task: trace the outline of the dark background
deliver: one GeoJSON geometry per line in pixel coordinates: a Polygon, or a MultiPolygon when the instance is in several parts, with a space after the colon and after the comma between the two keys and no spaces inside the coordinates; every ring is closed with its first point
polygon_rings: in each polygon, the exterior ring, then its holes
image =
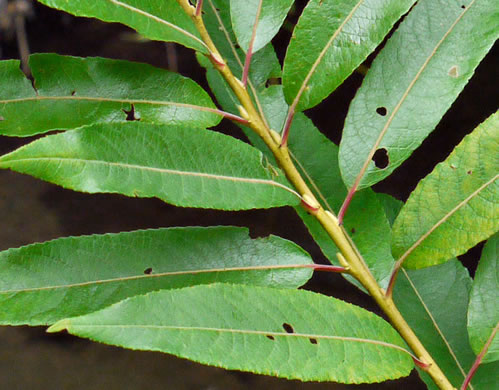
{"type": "MultiPolygon", "coordinates": [[[[158,389],[203,389],[207,390],[276,389],[330,390],[335,389],[425,389],[414,372],[410,377],[377,385],[350,386],[334,384],[302,383],[209,367],[160,353],[136,352],[89,342],[66,335],[45,333],[45,328],[1,327],[0,332],[0,389],[158,389]]],[[[153,227],[229,225],[250,226],[252,236],[274,234],[293,240],[309,251],[317,262],[327,262],[292,209],[284,208],[263,211],[225,212],[172,207],[156,199],[139,199],[107,194],[90,195],[72,192],[32,178],[7,171],[0,171],[0,250],[64,236],[126,231],[153,227]]],[[[93,19],[76,18],[60,12],[26,1],[27,8],[25,29],[31,53],[48,52],[79,56],[98,56],[144,62],[163,68],[177,68],[180,73],[193,78],[207,89],[204,74],[198,66],[192,51],[177,45],[150,41],[140,42],[130,29],[117,24],[106,24],[93,19]]],[[[389,193],[404,201],[420,179],[428,174],[436,163],[443,160],[463,137],[496,110],[499,93],[497,71],[499,64],[496,48],[489,53],[470,82],[436,129],[406,163],[387,179],[375,186],[375,190],[389,193]]],[[[338,143],[349,104],[362,80],[362,75],[356,72],[324,102],[307,113],[315,123],[331,140],[338,143]]],[[[368,297],[344,281],[339,275],[314,275],[307,287],[357,304],[379,313],[368,297]]],[[[12,17],[0,8],[0,59],[20,57],[12,17]]],[[[0,153],[4,154],[30,141],[25,139],[0,137],[0,153]]],[[[460,258],[473,274],[481,249],[479,245],[460,258]]],[[[289,38],[289,32],[282,32],[273,40],[282,61],[289,38]]],[[[245,138],[231,123],[224,121],[220,127],[227,133],[245,138]]],[[[364,64],[369,66],[372,56],[364,64]]]]}

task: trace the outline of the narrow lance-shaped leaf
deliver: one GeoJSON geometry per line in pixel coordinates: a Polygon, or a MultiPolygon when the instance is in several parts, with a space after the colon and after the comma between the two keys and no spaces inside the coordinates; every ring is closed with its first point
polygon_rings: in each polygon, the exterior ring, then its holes
{"type": "MultiPolygon", "coordinates": [[[[419,270],[408,270],[402,269],[394,289],[394,299],[397,306],[408,323],[450,381],[456,388],[460,388],[475,358],[467,337],[466,320],[471,280],[467,271],[456,258],[446,263],[419,270]]],[[[471,382],[474,390],[488,390],[495,388],[498,366],[494,363],[481,366],[471,382]]],[[[430,389],[438,389],[429,376],[420,370],[420,375],[430,389]]]]}
{"type": "Polygon", "coordinates": [[[359,307],[328,297],[302,290],[288,290],[254,286],[215,284],[175,290],[155,292],[131,298],[89,315],[62,320],[49,328],[50,332],[67,329],[70,333],[102,342],[134,349],[161,351],[203,363],[222,367],[306,381],[332,381],[348,383],[376,382],[408,375],[413,366],[410,355],[403,351],[404,342],[392,327],[381,318],[359,307]]]}
{"type": "Polygon", "coordinates": [[[64,318],[90,313],[129,297],[161,289],[171,289],[216,282],[227,282],[293,288],[303,285],[311,276],[312,269],[278,268],[287,265],[311,265],[312,261],[306,252],[292,242],[273,236],[251,239],[246,228],[226,227],[215,227],[209,228],[190,227],[137,231],[124,233],[64,238],[0,252],[0,323],[12,325],[28,324],[33,325],[50,324],[64,318]]]}
{"type": "Polygon", "coordinates": [[[311,0],[303,12],[294,31],[284,62],[283,84],[286,100],[289,104],[296,103],[296,110],[302,111],[318,104],[342,83],[366,58],[381,42],[397,20],[414,4],[415,0],[311,0]]]}
{"type": "Polygon", "coordinates": [[[126,25],[134,29],[145,37],[153,40],[168,41],[176,42],[204,53],[208,53],[208,49],[200,37],[190,18],[179,5],[177,0],[69,0],[39,0],[42,4],[79,16],[96,18],[108,22],[118,22],[126,25]]]}
{"type": "Polygon", "coordinates": [[[419,268],[440,263],[454,256],[464,253],[470,248],[499,230],[499,153],[499,113],[496,113],[479,126],[459,144],[445,161],[437,165],[433,172],[420,182],[401,211],[393,227],[393,252],[408,268],[419,268]]]}
{"type": "Polygon", "coordinates": [[[144,64],[98,58],[82,58],[63,56],[52,54],[36,54],[31,56],[29,63],[34,80],[35,90],[19,68],[19,61],[0,61],[0,134],[12,136],[27,136],[46,132],[52,130],[62,130],[74,128],[98,122],[123,122],[127,120],[202,127],[210,127],[219,123],[222,118],[207,93],[195,82],[178,74],[144,64]]]}
{"type": "Polygon", "coordinates": [[[255,37],[253,45],[253,52],[256,52],[268,44],[271,40],[278,32],[294,0],[249,0],[245,1],[237,0],[230,0],[230,11],[233,30],[242,49],[246,52],[248,48],[253,35],[254,26],[256,21],[256,28],[255,37]]]}
{"type": "Polygon", "coordinates": [[[178,206],[232,210],[275,207],[287,205],[296,205],[300,198],[290,187],[282,172],[266,163],[261,152],[242,142],[226,135],[209,131],[189,128],[155,125],[136,122],[127,123],[99,124],[45,137],[0,158],[0,167],[28,174],[73,190],[91,193],[107,192],[139,197],[156,197],[178,206]]]}
{"type": "MultiPolygon", "coordinates": [[[[479,354],[499,322],[499,308],[497,304],[499,300],[499,234],[496,234],[488,240],[483,249],[482,255],[476,271],[474,280],[471,292],[471,296],[468,313],[468,331],[471,345],[475,353],[479,354]]],[[[499,360],[499,338],[496,334],[481,362],[486,363],[499,360]]]]}
{"type": "Polygon", "coordinates": [[[359,189],[373,185],[391,174],[421,143],[434,128],[469,80],[477,66],[499,35],[497,27],[497,2],[493,0],[468,0],[464,1],[432,0],[420,0],[404,20],[374,61],[363,83],[351,105],[346,121],[340,148],[340,166],[343,178],[349,188],[355,187],[359,189]],[[387,158],[387,165],[383,162],[376,165],[372,160],[378,156],[383,160],[387,158]]]}

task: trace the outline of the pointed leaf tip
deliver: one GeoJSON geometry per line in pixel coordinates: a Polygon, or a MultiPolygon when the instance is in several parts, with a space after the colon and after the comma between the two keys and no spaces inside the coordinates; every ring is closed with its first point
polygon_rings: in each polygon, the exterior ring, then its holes
{"type": "Polygon", "coordinates": [[[70,319],[64,319],[57,322],[48,328],[47,328],[46,332],[49,333],[55,333],[60,332],[64,330],[69,330],[71,322],[70,319]]]}

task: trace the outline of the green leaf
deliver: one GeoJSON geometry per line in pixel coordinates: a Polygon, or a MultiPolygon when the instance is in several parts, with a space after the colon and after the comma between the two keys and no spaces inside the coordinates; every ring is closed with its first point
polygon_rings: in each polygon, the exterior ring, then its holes
{"type": "MultiPolygon", "coordinates": [[[[496,234],[488,240],[483,249],[482,255],[476,271],[471,293],[468,315],[468,331],[471,345],[474,352],[479,354],[499,322],[499,307],[496,305],[499,300],[499,234],[496,234]]],[[[482,360],[483,364],[499,360],[499,340],[496,336],[492,342],[482,360]]]]}
{"type": "MultiPolygon", "coordinates": [[[[401,269],[394,291],[394,299],[398,308],[410,326],[442,370],[455,387],[459,388],[474,360],[474,355],[469,344],[466,327],[466,315],[471,281],[467,270],[455,259],[443,264],[419,270],[409,270],[401,269]]],[[[431,389],[436,387],[425,373],[419,372],[431,389]]]]}
{"type": "Polygon", "coordinates": [[[298,265],[313,264],[308,254],[292,242],[273,236],[251,239],[246,228],[226,227],[201,228],[196,227],[136,231],[124,233],[64,238],[0,252],[0,323],[12,325],[28,324],[33,325],[50,324],[64,318],[86,314],[98,310],[129,297],[161,289],[171,289],[216,282],[224,282],[296,288],[304,284],[311,277],[312,269],[283,268],[284,265],[298,265]]]}
{"type": "MultiPolygon", "coordinates": [[[[297,113],[292,123],[288,144],[295,160],[299,161],[299,166],[307,172],[308,181],[312,183],[311,188],[315,187],[321,191],[318,197],[326,207],[330,208],[334,212],[338,212],[347,192],[340,175],[338,164],[338,147],[323,135],[303,113],[297,113]]],[[[344,221],[344,226],[354,241],[376,279],[383,287],[387,286],[394,262],[391,252],[390,239],[390,227],[382,205],[377,196],[370,188],[358,193],[352,202],[344,221]]],[[[284,123],[288,107],[284,99],[281,86],[271,86],[262,92],[260,96],[264,111],[273,129],[280,129],[284,123]]],[[[314,217],[308,215],[302,207],[296,207],[297,212],[303,220],[314,238],[330,261],[336,264],[337,260],[336,254],[338,250],[334,243],[314,217]]],[[[359,286],[355,279],[349,277],[348,280],[359,286]]]]}
{"type": "Polygon", "coordinates": [[[242,0],[230,0],[230,10],[233,30],[242,49],[247,52],[252,38],[255,22],[257,19],[257,25],[255,37],[253,45],[253,52],[256,52],[268,44],[271,40],[278,32],[294,0],[274,0],[270,1],[256,0],[240,1],[242,0]]]}
{"type": "Polygon", "coordinates": [[[410,268],[420,268],[440,263],[461,254],[499,230],[499,153],[499,113],[496,113],[478,127],[460,143],[444,162],[437,165],[433,172],[420,182],[409,198],[395,222],[393,229],[393,254],[405,261],[404,265],[410,268]]]}
{"type": "Polygon", "coordinates": [[[216,108],[207,93],[195,82],[178,74],[143,64],[99,58],[82,58],[63,56],[52,54],[37,54],[30,57],[30,66],[34,79],[35,90],[19,68],[19,61],[0,61],[0,118],[0,134],[14,136],[27,136],[54,130],[70,129],[97,122],[123,122],[132,117],[143,122],[147,122],[204,127],[214,126],[220,122],[222,115],[214,113],[216,108]]]}
{"type": "Polygon", "coordinates": [[[435,127],[469,80],[477,66],[499,35],[497,15],[497,2],[493,0],[471,0],[450,2],[446,0],[421,0],[404,20],[375,60],[355,98],[350,106],[340,147],[340,166],[343,178],[349,189],[358,181],[359,189],[373,185],[391,174],[421,143],[435,127]],[[388,157],[388,165],[377,167],[372,159],[376,154],[388,157]]]}
{"type": "Polygon", "coordinates": [[[45,137],[0,158],[0,168],[9,168],[18,172],[25,173],[70,189],[91,193],[109,192],[138,197],[156,197],[178,206],[232,210],[274,207],[299,204],[299,199],[281,172],[267,163],[260,152],[243,142],[222,134],[204,130],[131,122],[127,123],[99,124],[45,137]]]}
{"type": "Polygon", "coordinates": [[[375,193],[378,199],[384,207],[385,212],[391,227],[395,220],[404,204],[403,202],[395,198],[390,195],[383,193],[375,193]]]}
{"type": "MultiPolygon", "coordinates": [[[[238,44],[231,24],[230,5],[229,1],[213,0],[205,0],[203,18],[208,32],[214,43],[229,67],[237,77],[241,77],[243,70],[245,58],[245,54],[238,44]]],[[[252,57],[249,72],[249,86],[256,89],[264,87],[267,80],[274,74],[276,78],[280,73],[280,65],[272,46],[269,44],[257,52],[252,57]]],[[[198,55],[198,59],[202,66],[209,70],[214,70],[212,63],[206,60],[205,56],[198,55]]],[[[237,112],[230,107],[224,107],[231,112],[237,112]]],[[[216,70],[211,72],[221,78],[216,70]]]]}
{"type": "Polygon", "coordinates": [[[42,4],[79,16],[96,18],[108,22],[118,22],[126,25],[134,29],[145,37],[153,40],[177,42],[185,46],[202,52],[206,54],[209,50],[201,39],[193,23],[190,18],[179,5],[177,0],[69,0],[39,0],[42,4]]]}
{"type": "Polygon", "coordinates": [[[381,318],[365,310],[336,299],[302,290],[284,290],[252,286],[215,284],[168,291],[161,291],[131,298],[89,315],[62,320],[47,330],[53,332],[67,329],[70,333],[102,342],[134,349],[161,351],[210,365],[306,381],[332,381],[348,383],[376,382],[408,375],[413,367],[412,359],[403,349],[405,344],[394,329],[381,318]]]}
{"type": "Polygon", "coordinates": [[[300,111],[310,108],[318,104],[333,91],[354,71],[381,42],[397,20],[414,4],[415,0],[311,0],[301,15],[288,48],[284,64],[283,84],[286,101],[290,104],[296,100],[297,104],[296,109],[300,111]]]}

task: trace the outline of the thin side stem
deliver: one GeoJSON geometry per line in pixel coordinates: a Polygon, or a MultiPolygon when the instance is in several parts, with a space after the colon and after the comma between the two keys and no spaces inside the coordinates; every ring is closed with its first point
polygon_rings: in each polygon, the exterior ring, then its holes
{"type": "Polygon", "coordinates": [[[499,322],[493,330],[489,338],[483,347],[469,371],[460,389],[461,390],[466,390],[470,383],[472,378],[476,372],[493,340],[496,334],[499,327],[499,322]]]}
{"type": "Polygon", "coordinates": [[[201,14],[203,6],[203,0],[198,0],[196,6],[195,14],[198,18],[201,14]]]}
{"type": "Polygon", "coordinates": [[[288,113],[281,135],[282,138],[280,147],[288,145],[287,144],[287,142],[291,125],[294,118],[296,104],[289,107],[288,113]]]}
{"type": "Polygon", "coordinates": [[[253,53],[253,48],[255,39],[261,11],[263,0],[260,0],[259,3],[256,14],[251,37],[246,55],[243,71],[242,78],[242,82],[244,87],[248,86],[247,85],[249,70],[253,53]]]}
{"type": "Polygon", "coordinates": [[[355,194],[357,189],[357,185],[354,185],[349,191],[340,209],[338,216],[338,221],[341,226],[343,223],[344,217],[346,214],[348,208],[355,194]]]}

